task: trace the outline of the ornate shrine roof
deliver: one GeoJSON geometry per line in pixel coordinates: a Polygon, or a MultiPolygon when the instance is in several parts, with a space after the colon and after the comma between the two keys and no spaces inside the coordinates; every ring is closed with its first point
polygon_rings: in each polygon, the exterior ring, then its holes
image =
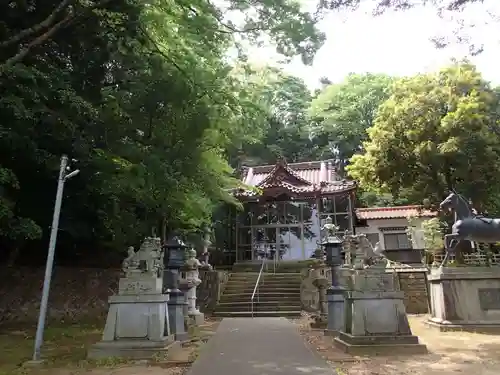
{"type": "MultiPolygon", "coordinates": [[[[274,165],[266,165],[251,167],[244,167],[241,180],[244,184],[261,190],[263,195],[277,196],[283,194],[287,194],[303,196],[316,196],[340,193],[354,190],[357,186],[355,181],[343,179],[338,175],[331,162],[325,161],[317,161],[286,164],[286,161],[281,159],[274,165]]],[[[260,195],[257,191],[241,189],[236,192],[236,196],[245,197],[256,197],[260,195]]]]}
{"type": "Polygon", "coordinates": [[[356,216],[360,219],[368,220],[383,219],[387,219],[406,218],[415,216],[426,217],[432,217],[437,216],[437,212],[432,211],[424,209],[422,206],[416,205],[409,205],[405,206],[383,207],[378,207],[360,208],[356,209],[356,216]]]}

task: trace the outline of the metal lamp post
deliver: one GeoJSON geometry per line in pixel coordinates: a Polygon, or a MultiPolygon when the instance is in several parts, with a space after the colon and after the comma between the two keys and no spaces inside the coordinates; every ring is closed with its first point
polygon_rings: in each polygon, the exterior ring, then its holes
{"type": "Polygon", "coordinates": [[[73,177],[79,173],[78,169],[71,172],[71,170],[68,164],[68,157],[64,154],[61,158],[57,189],[54,207],[50,238],[44,280],[39,316],[36,333],[33,357],[32,362],[40,362],[40,352],[43,339],[43,335],[45,326],[50,288],[55,252],[57,237],[59,226],[59,220],[62,202],[64,186],[65,181],[73,177]]]}
{"type": "Polygon", "coordinates": [[[345,299],[344,295],[345,289],[339,284],[339,269],[342,264],[342,250],[343,240],[338,237],[336,233],[339,229],[332,221],[331,217],[328,217],[323,228],[326,232],[326,235],[322,243],[326,253],[326,262],[331,268],[331,287],[327,290],[328,310],[328,326],[324,333],[328,335],[337,335],[342,330],[344,323],[344,305],[345,299]]]}

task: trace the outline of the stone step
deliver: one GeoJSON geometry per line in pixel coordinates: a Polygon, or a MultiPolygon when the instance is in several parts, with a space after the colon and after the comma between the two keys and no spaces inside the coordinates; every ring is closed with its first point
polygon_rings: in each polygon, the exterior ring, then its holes
{"type": "MultiPolygon", "coordinates": [[[[295,279],[285,280],[281,280],[268,278],[264,278],[264,279],[259,280],[259,284],[289,284],[300,285],[302,282],[302,280],[295,279]]],[[[255,285],[257,282],[257,280],[235,279],[229,279],[227,283],[228,284],[250,284],[255,285]]]]}
{"type": "MultiPolygon", "coordinates": [[[[267,272],[263,272],[261,277],[272,277],[276,278],[287,279],[302,278],[302,275],[299,273],[279,273],[267,272]]],[[[238,277],[251,279],[252,278],[256,279],[260,276],[258,272],[233,272],[228,276],[232,278],[234,277],[238,277]]]]}
{"type": "MultiPolygon", "coordinates": [[[[270,292],[279,293],[285,293],[296,292],[300,291],[300,287],[296,287],[270,286],[261,285],[258,289],[260,293],[266,293],[270,292]]],[[[254,290],[254,286],[244,287],[231,287],[227,286],[224,290],[224,294],[252,294],[254,290]]]]}
{"type": "MultiPolygon", "coordinates": [[[[262,277],[259,281],[259,283],[294,283],[299,284],[303,283],[301,278],[284,278],[266,277],[262,277]]],[[[248,278],[230,277],[228,281],[228,283],[250,283],[254,284],[256,283],[258,279],[256,278],[248,278]]]]}
{"type": "MultiPolygon", "coordinates": [[[[300,290],[301,285],[300,283],[292,282],[280,283],[268,281],[261,283],[259,283],[258,287],[260,288],[264,287],[271,288],[295,288],[300,290]]],[[[256,283],[231,282],[230,282],[228,282],[225,287],[225,290],[230,289],[235,289],[254,288],[256,284],[256,283]]]]}
{"type": "MultiPolygon", "coordinates": [[[[279,293],[260,293],[256,294],[256,299],[258,297],[260,301],[278,301],[282,302],[291,301],[300,301],[300,292],[295,293],[289,293],[285,294],[279,293]]],[[[224,302],[241,302],[250,301],[253,294],[249,293],[247,294],[223,294],[221,297],[219,302],[223,303],[224,302]]]]}
{"type": "MultiPolygon", "coordinates": [[[[290,311],[301,310],[301,306],[300,301],[296,303],[289,302],[285,304],[279,302],[271,301],[262,302],[254,301],[253,307],[254,311],[290,311]]],[[[215,307],[215,312],[230,311],[251,311],[252,307],[252,303],[248,302],[242,302],[220,303],[215,307]]]]}
{"type": "MultiPolygon", "coordinates": [[[[295,311],[254,311],[253,317],[278,317],[297,318],[301,317],[301,313],[300,309],[295,311]]],[[[216,317],[247,317],[252,318],[252,313],[248,311],[243,312],[239,311],[226,311],[224,312],[215,312],[214,315],[216,317]]]]}
{"type": "MultiPolygon", "coordinates": [[[[284,305],[290,305],[294,304],[301,305],[301,301],[300,296],[296,296],[284,298],[280,298],[278,299],[273,297],[265,296],[260,296],[256,295],[254,299],[255,302],[261,302],[274,303],[284,305]]],[[[233,297],[227,298],[221,297],[219,304],[226,304],[249,303],[251,300],[251,296],[245,296],[243,297],[233,297]]]]}

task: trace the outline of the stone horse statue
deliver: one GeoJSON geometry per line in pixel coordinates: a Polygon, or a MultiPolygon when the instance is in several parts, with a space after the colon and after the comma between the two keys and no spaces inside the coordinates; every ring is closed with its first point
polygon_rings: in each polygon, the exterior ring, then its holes
{"type": "Polygon", "coordinates": [[[451,192],[440,204],[440,209],[444,210],[453,211],[455,216],[455,221],[452,227],[452,233],[445,235],[445,244],[446,254],[443,263],[447,260],[448,253],[454,250],[458,243],[462,240],[484,243],[494,243],[500,241],[500,218],[487,218],[483,216],[474,214],[467,200],[461,195],[455,192],[451,192]]]}

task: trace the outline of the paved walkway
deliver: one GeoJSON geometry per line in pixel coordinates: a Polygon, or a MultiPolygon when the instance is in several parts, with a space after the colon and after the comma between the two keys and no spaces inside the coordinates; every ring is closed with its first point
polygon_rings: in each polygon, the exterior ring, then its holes
{"type": "Polygon", "coordinates": [[[296,325],[285,318],[225,318],[220,324],[215,334],[204,348],[188,373],[188,375],[270,375],[274,374],[291,375],[331,375],[335,372],[328,366],[326,362],[308,348],[299,333],[296,325]]]}

